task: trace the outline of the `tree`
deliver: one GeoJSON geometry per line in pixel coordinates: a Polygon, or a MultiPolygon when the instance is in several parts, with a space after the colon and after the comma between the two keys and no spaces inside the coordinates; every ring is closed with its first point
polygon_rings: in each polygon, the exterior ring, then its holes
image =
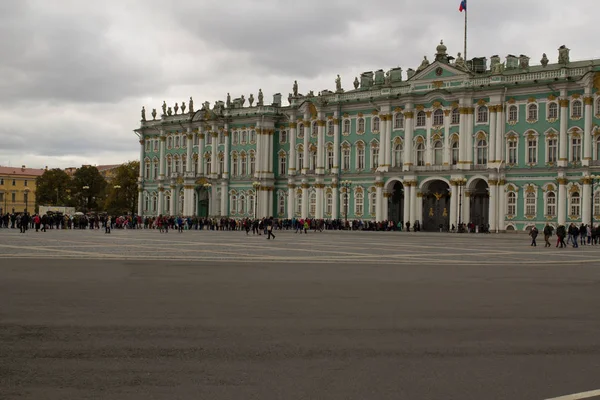
{"type": "Polygon", "coordinates": [[[77,205],[85,212],[92,210],[97,210],[102,209],[105,191],[107,183],[95,166],[83,166],[77,169],[73,176],[72,185],[72,189],[73,196],[77,201],[77,205]]]}
{"type": "Polygon", "coordinates": [[[45,205],[64,206],[69,204],[69,201],[72,181],[70,176],[63,170],[56,168],[55,169],[47,170],[40,176],[36,178],[36,205],[45,205]]]}
{"type": "Polygon", "coordinates": [[[105,206],[105,210],[112,214],[122,214],[130,212],[134,215],[137,211],[138,189],[137,182],[139,171],[139,161],[133,161],[121,165],[116,168],[114,177],[108,185],[105,206]]]}

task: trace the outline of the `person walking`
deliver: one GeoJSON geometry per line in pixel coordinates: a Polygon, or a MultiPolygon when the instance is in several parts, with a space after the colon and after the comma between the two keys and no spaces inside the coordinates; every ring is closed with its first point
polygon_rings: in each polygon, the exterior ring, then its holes
{"type": "Polygon", "coordinates": [[[275,236],[272,231],[273,231],[273,223],[274,225],[273,218],[271,217],[266,221],[267,225],[267,235],[268,233],[267,240],[269,240],[272,236],[274,240],[275,238],[275,236]]]}
{"type": "Polygon", "coordinates": [[[553,233],[553,227],[548,224],[550,223],[547,223],[543,230],[545,243],[545,247],[551,247],[551,244],[549,240],[553,233]]]}
{"type": "Polygon", "coordinates": [[[559,247],[559,243],[560,244],[560,248],[567,247],[567,244],[565,243],[566,229],[564,225],[559,225],[556,231],[557,235],[557,242],[556,247],[559,247]]]}
{"type": "Polygon", "coordinates": [[[537,247],[536,239],[538,235],[539,231],[538,231],[537,227],[534,226],[531,230],[529,234],[530,235],[532,239],[531,246],[537,247]]]}
{"type": "Polygon", "coordinates": [[[110,216],[107,216],[107,218],[105,224],[105,234],[110,234],[111,232],[111,226],[112,220],[110,216]]]}

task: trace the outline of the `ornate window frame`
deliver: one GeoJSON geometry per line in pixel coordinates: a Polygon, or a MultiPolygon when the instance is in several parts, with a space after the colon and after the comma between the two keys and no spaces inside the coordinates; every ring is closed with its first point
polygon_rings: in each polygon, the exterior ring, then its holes
{"type": "Polygon", "coordinates": [[[545,164],[550,166],[554,166],[557,162],[559,157],[559,132],[552,128],[550,128],[544,133],[545,139],[545,164]],[[550,153],[550,140],[555,141],[556,146],[555,147],[556,150],[555,155],[555,160],[551,161],[549,157],[550,153]]]}
{"type": "Polygon", "coordinates": [[[288,134],[287,130],[283,129],[284,130],[280,130],[279,135],[279,140],[280,144],[286,144],[288,141],[288,134]]]}
{"type": "Polygon", "coordinates": [[[557,101],[548,101],[546,104],[546,120],[551,123],[552,123],[556,122],[559,118],[560,114],[560,107],[557,101]],[[556,114],[553,118],[550,114],[551,108],[552,105],[556,110],[556,114]]]}
{"type": "Polygon", "coordinates": [[[556,218],[557,214],[558,201],[558,196],[557,189],[555,185],[551,183],[547,183],[543,188],[544,194],[544,216],[546,220],[550,220],[556,218]],[[549,198],[553,199],[553,203],[550,203],[549,198]]]}
{"type": "Polygon", "coordinates": [[[357,125],[356,132],[357,135],[361,135],[365,133],[365,128],[366,124],[365,119],[363,116],[359,116],[356,121],[357,121],[357,125]]]}
{"type": "Polygon", "coordinates": [[[578,98],[574,98],[576,99],[571,100],[570,115],[571,120],[580,120],[583,116],[583,102],[578,98]]]}
{"type": "Polygon", "coordinates": [[[335,125],[333,119],[329,119],[327,122],[326,135],[331,137],[334,136],[334,129],[335,125]]]}
{"type": "Polygon", "coordinates": [[[362,186],[356,186],[354,189],[353,198],[354,196],[354,206],[353,204],[354,213],[355,217],[361,218],[364,214],[364,190],[362,186]]]}
{"type": "Polygon", "coordinates": [[[394,123],[393,126],[393,130],[403,130],[404,128],[404,114],[399,111],[394,113],[393,119],[394,123]]]}
{"type": "Polygon", "coordinates": [[[474,136],[475,140],[474,153],[475,151],[474,158],[475,162],[474,163],[475,165],[482,166],[487,165],[489,158],[489,152],[488,154],[489,149],[488,136],[485,131],[478,131],[474,136]],[[481,149],[482,151],[483,157],[480,161],[479,152],[481,149]],[[486,162],[479,162],[484,161],[486,162]]]}
{"type": "Polygon", "coordinates": [[[450,125],[459,125],[460,123],[460,111],[458,107],[453,107],[451,113],[450,118],[451,116],[450,125]]]}
{"type": "Polygon", "coordinates": [[[517,209],[519,188],[512,184],[508,184],[505,189],[506,203],[506,209],[505,211],[507,219],[512,220],[517,216],[518,208],[517,209]]]}
{"type": "Polygon", "coordinates": [[[507,109],[506,116],[507,121],[506,122],[510,125],[516,125],[519,121],[519,105],[515,104],[509,104],[507,109]],[[515,112],[515,118],[512,117],[513,110],[517,110],[515,112]]]}
{"type": "Polygon", "coordinates": [[[422,135],[417,135],[414,140],[414,152],[415,158],[414,158],[416,166],[425,166],[426,162],[426,150],[425,141],[422,135]]]}
{"type": "Polygon", "coordinates": [[[415,128],[425,128],[426,126],[426,121],[427,117],[425,111],[421,110],[417,112],[415,120],[415,128]]]}
{"type": "Polygon", "coordinates": [[[345,136],[349,136],[351,132],[351,120],[348,118],[344,118],[342,124],[342,135],[345,136]]]}
{"type": "Polygon", "coordinates": [[[455,133],[451,135],[450,140],[450,149],[449,160],[451,165],[457,165],[460,160],[460,138],[458,133],[455,133]]]}
{"type": "Polygon", "coordinates": [[[352,152],[352,148],[351,144],[347,141],[344,141],[341,145],[341,163],[342,171],[350,171],[351,167],[352,152]]]}
{"type": "Polygon", "coordinates": [[[574,127],[568,130],[568,161],[572,163],[577,163],[575,164],[581,163],[583,156],[583,133],[580,128],[574,127]],[[579,150],[576,158],[574,157],[575,153],[574,148],[576,144],[573,140],[578,140],[577,146],[579,150]]]}
{"type": "Polygon", "coordinates": [[[442,127],[444,124],[444,120],[445,116],[444,114],[444,110],[440,108],[437,108],[437,109],[433,111],[432,118],[432,123],[433,127],[435,127],[439,129],[438,127],[442,127]]]}
{"type": "Polygon", "coordinates": [[[526,108],[527,114],[527,119],[526,121],[531,124],[538,122],[539,118],[539,107],[537,103],[533,102],[532,102],[528,104],[527,105],[527,110],[526,108]]]}
{"type": "Polygon", "coordinates": [[[519,140],[520,140],[519,136],[516,132],[512,131],[507,132],[505,136],[506,136],[505,142],[506,150],[505,152],[506,156],[506,165],[513,166],[518,165],[519,161],[519,156],[518,152],[519,146],[519,140]],[[515,159],[511,161],[510,157],[511,143],[514,143],[515,159]]]}
{"type": "Polygon", "coordinates": [[[373,186],[369,188],[368,192],[369,210],[369,215],[373,218],[377,217],[376,216],[377,200],[376,188],[373,186]]]}
{"type": "Polygon", "coordinates": [[[380,149],[379,142],[375,139],[370,142],[370,169],[372,170],[376,170],[379,166],[379,155],[380,149]]]}
{"type": "Polygon", "coordinates": [[[366,167],[366,155],[365,144],[363,141],[359,141],[355,143],[356,155],[355,163],[355,167],[357,171],[361,171],[365,169],[366,167]]]}
{"type": "Polygon", "coordinates": [[[531,167],[537,165],[539,161],[539,135],[537,131],[531,129],[526,131],[524,135],[525,137],[525,146],[526,164],[531,167]],[[533,153],[534,159],[531,158],[530,149],[534,146],[535,150],[533,153]],[[533,142],[533,146],[532,145],[531,141],[533,142]]]}
{"type": "Polygon", "coordinates": [[[567,189],[568,191],[568,204],[569,220],[576,221],[581,219],[582,205],[582,189],[579,184],[574,182],[570,182],[567,189]]]}
{"type": "Polygon", "coordinates": [[[476,124],[480,124],[485,125],[489,124],[489,110],[487,106],[485,105],[481,105],[477,107],[476,114],[477,118],[476,119],[476,124]]]}
{"type": "Polygon", "coordinates": [[[532,220],[536,218],[538,210],[538,187],[533,184],[526,184],[523,188],[524,194],[523,199],[524,211],[524,215],[525,219],[532,220]]]}
{"type": "Polygon", "coordinates": [[[399,168],[403,167],[404,159],[404,146],[403,139],[400,137],[396,137],[393,142],[392,145],[392,161],[393,167],[399,168]],[[397,160],[395,155],[399,153],[400,155],[400,165],[397,165],[397,160]],[[399,146],[399,150],[395,147],[399,146]]]}
{"type": "Polygon", "coordinates": [[[381,123],[381,118],[378,116],[375,116],[371,117],[371,132],[374,134],[380,133],[381,123]]]}

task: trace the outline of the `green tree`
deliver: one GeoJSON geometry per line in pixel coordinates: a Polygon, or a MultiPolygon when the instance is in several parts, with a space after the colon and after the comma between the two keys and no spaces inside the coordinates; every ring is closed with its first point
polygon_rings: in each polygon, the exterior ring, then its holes
{"type": "Polygon", "coordinates": [[[107,184],[106,180],[102,176],[96,167],[92,166],[83,166],[77,169],[73,176],[72,183],[72,195],[80,209],[85,212],[93,210],[97,211],[102,209],[105,195],[105,191],[107,184]]]}
{"type": "Polygon", "coordinates": [[[113,178],[109,183],[107,189],[107,194],[105,206],[105,210],[112,214],[122,214],[130,212],[134,215],[137,211],[138,190],[137,181],[139,173],[139,161],[133,161],[121,165],[117,167],[113,178]]]}
{"type": "Polygon", "coordinates": [[[45,205],[64,206],[69,205],[69,201],[72,184],[72,178],[64,171],[55,167],[55,169],[46,170],[42,175],[36,178],[36,205],[45,205]]]}

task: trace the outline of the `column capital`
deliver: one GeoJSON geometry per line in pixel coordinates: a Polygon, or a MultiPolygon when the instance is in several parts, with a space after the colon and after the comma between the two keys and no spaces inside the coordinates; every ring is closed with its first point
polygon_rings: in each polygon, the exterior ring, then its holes
{"type": "Polygon", "coordinates": [[[493,179],[489,179],[488,181],[488,185],[492,186],[496,186],[498,184],[498,180],[493,179]]]}
{"type": "Polygon", "coordinates": [[[385,185],[385,183],[380,181],[376,182],[375,183],[375,187],[378,188],[383,188],[385,185]]]}
{"type": "Polygon", "coordinates": [[[410,119],[414,118],[414,112],[410,111],[406,111],[405,113],[404,111],[404,116],[406,119],[410,119]]]}
{"type": "Polygon", "coordinates": [[[560,99],[559,102],[560,106],[564,108],[570,107],[569,106],[569,100],[567,99],[560,99]]]}
{"type": "Polygon", "coordinates": [[[593,97],[587,96],[585,97],[584,98],[584,104],[587,105],[593,105],[594,99],[593,97]]]}
{"type": "Polygon", "coordinates": [[[166,140],[166,136],[161,135],[160,137],[160,141],[163,142],[167,141],[166,140]]]}
{"type": "Polygon", "coordinates": [[[295,129],[297,127],[297,123],[296,122],[293,122],[289,123],[289,128],[291,129],[295,129]]]}
{"type": "Polygon", "coordinates": [[[566,178],[558,178],[556,179],[559,185],[567,185],[568,183],[568,179],[566,178]]]}

